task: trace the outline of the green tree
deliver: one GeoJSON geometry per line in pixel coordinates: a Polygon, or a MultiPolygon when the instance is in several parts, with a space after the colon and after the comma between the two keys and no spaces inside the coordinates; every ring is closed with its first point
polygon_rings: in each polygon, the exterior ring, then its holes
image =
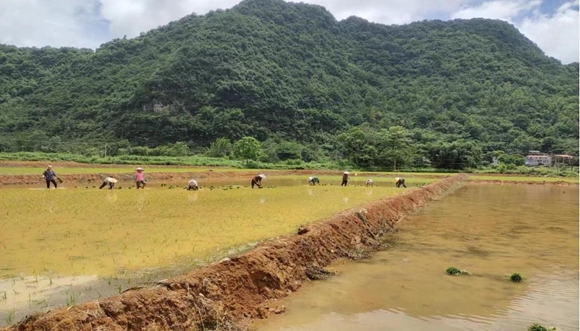
{"type": "Polygon", "coordinates": [[[211,143],[207,154],[210,156],[217,157],[221,157],[228,156],[231,152],[232,148],[232,144],[230,140],[227,138],[218,138],[218,139],[211,143]]]}
{"type": "Polygon", "coordinates": [[[379,142],[378,142],[380,153],[378,157],[380,160],[380,166],[390,169],[396,170],[409,165],[416,158],[416,150],[413,145],[413,140],[410,135],[410,134],[404,127],[398,126],[393,126],[386,130],[382,130],[379,134],[379,142]]]}
{"type": "Polygon", "coordinates": [[[242,159],[246,161],[246,164],[250,160],[257,160],[261,153],[261,145],[259,141],[252,137],[244,137],[234,143],[233,149],[233,153],[236,158],[242,159]]]}

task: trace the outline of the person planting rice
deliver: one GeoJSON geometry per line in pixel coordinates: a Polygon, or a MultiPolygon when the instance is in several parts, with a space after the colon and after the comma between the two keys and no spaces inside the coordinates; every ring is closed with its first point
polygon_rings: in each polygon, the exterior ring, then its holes
{"type": "Polygon", "coordinates": [[[117,179],[116,179],[112,177],[106,177],[103,181],[103,182],[99,188],[100,189],[101,189],[108,185],[109,187],[109,189],[113,189],[114,185],[118,182],[117,179]]]}
{"type": "Polygon", "coordinates": [[[311,185],[316,185],[316,184],[320,185],[320,181],[319,180],[317,177],[309,177],[308,180],[308,184],[311,185]]]}
{"type": "Polygon", "coordinates": [[[197,181],[196,181],[192,179],[188,182],[188,186],[187,190],[197,190],[199,189],[197,181]]]}
{"type": "Polygon", "coordinates": [[[251,184],[252,190],[256,185],[258,188],[262,188],[261,183],[262,179],[264,179],[267,177],[263,174],[259,174],[252,179],[251,184]]]}
{"type": "Polygon", "coordinates": [[[51,182],[54,186],[56,190],[57,187],[57,184],[56,179],[58,178],[56,174],[52,169],[52,167],[50,164],[45,171],[43,173],[43,179],[45,179],[46,183],[47,189],[50,189],[50,186],[51,182]]]}
{"type": "Polygon", "coordinates": [[[341,186],[347,186],[349,174],[350,173],[346,171],[343,173],[341,186]]]}
{"type": "Polygon", "coordinates": [[[406,188],[405,181],[405,180],[406,179],[397,177],[396,179],[395,177],[395,183],[397,188],[400,188],[398,187],[403,186],[405,188],[406,188]]]}
{"type": "Polygon", "coordinates": [[[134,176],[136,184],[137,189],[141,188],[145,189],[144,188],[146,184],[146,181],[144,177],[143,169],[140,167],[138,167],[134,176]]]}
{"type": "Polygon", "coordinates": [[[373,186],[373,181],[372,179],[368,179],[366,180],[366,184],[367,188],[369,186],[373,186]]]}

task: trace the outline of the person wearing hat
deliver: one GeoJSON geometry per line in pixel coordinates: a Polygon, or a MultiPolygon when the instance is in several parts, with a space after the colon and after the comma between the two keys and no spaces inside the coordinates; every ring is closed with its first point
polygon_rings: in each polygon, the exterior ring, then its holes
{"type": "Polygon", "coordinates": [[[137,189],[142,188],[144,189],[146,182],[144,176],[143,169],[140,167],[139,166],[136,170],[135,177],[134,175],[137,189]]]}
{"type": "Polygon", "coordinates": [[[316,185],[316,184],[320,185],[320,181],[319,180],[317,177],[309,177],[308,180],[308,184],[311,185],[316,185]]]}
{"type": "Polygon", "coordinates": [[[341,186],[347,186],[348,180],[349,172],[346,171],[343,173],[341,186]]]}
{"type": "Polygon", "coordinates": [[[262,179],[266,178],[266,176],[262,174],[259,174],[252,179],[251,184],[252,190],[256,185],[258,188],[262,188],[261,183],[262,179]]]}
{"type": "Polygon", "coordinates": [[[367,188],[369,186],[373,186],[373,181],[372,179],[368,179],[366,180],[366,184],[367,188]]]}
{"type": "Polygon", "coordinates": [[[395,177],[395,183],[397,188],[400,188],[398,187],[403,186],[405,188],[406,188],[405,181],[405,180],[406,179],[397,177],[396,179],[395,177]]]}
{"type": "Polygon", "coordinates": [[[55,172],[52,170],[52,166],[50,165],[49,164],[47,168],[43,173],[43,178],[45,179],[46,183],[47,189],[50,189],[50,186],[51,182],[54,186],[56,190],[57,187],[57,183],[56,180],[57,176],[55,172]]]}
{"type": "Polygon", "coordinates": [[[108,185],[109,187],[109,189],[113,189],[114,185],[118,182],[117,179],[116,179],[112,177],[106,177],[103,181],[103,182],[99,188],[100,189],[108,185]]]}
{"type": "Polygon", "coordinates": [[[187,190],[198,190],[199,188],[197,181],[196,181],[192,179],[188,182],[188,186],[187,190]]]}

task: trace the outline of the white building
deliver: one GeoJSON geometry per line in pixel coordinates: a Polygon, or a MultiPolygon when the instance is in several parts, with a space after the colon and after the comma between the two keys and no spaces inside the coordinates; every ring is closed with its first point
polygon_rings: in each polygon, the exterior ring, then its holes
{"type": "Polygon", "coordinates": [[[525,159],[525,165],[528,166],[536,166],[541,165],[549,167],[552,165],[552,157],[548,155],[542,154],[538,155],[527,155],[525,159]]]}

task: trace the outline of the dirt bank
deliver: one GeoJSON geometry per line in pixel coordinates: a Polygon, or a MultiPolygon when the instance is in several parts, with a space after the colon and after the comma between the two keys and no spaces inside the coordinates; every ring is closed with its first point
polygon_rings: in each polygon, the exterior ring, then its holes
{"type": "Polygon", "coordinates": [[[325,267],[338,258],[359,258],[367,252],[384,248],[377,239],[382,235],[394,229],[397,223],[403,216],[417,208],[454,190],[463,183],[466,177],[460,174],[398,196],[370,203],[361,208],[354,209],[299,229],[298,234],[260,244],[252,251],[196,270],[176,278],[160,281],[155,287],[129,290],[117,296],[27,317],[16,325],[6,328],[0,328],[0,331],[27,330],[50,330],[54,331],[85,330],[115,331],[128,330],[242,330],[255,318],[267,318],[269,314],[283,313],[284,307],[277,304],[277,300],[299,289],[304,282],[326,276],[325,267]]]}

